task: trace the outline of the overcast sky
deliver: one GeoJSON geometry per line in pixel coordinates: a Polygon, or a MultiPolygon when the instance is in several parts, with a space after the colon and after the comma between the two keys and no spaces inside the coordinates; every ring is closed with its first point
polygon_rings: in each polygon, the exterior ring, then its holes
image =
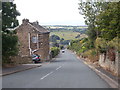
{"type": "Polygon", "coordinates": [[[30,22],[38,21],[40,25],[84,25],[84,21],[83,16],[82,17],[79,13],[78,7],[80,6],[78,6],[79,0],[14,0],[14,2],[15,2],[17,6],[17,10],[21,13],[21,16],[18,17],[20,24],[21,24],[22,19],[26,18],[30,20],[30,22]]]}

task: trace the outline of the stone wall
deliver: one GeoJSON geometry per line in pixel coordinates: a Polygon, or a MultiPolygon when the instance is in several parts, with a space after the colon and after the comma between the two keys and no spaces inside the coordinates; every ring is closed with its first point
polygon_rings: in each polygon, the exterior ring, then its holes
{"type": "Polygon", "coordinates": [[[115,60],[114,61],[110,60],[110,57],[107,53],[105,57],[105,54],[101,54],[99,57],[99,65],[105,69],[111,71],[112,73],[113,74],[117,76],[120,75],[119,69],[118,69],[120,65],[120,52],[119,54],[116,50],[115,55],[115,60]]]}
{"type": "Polygon", "coordinates": [[[28,28],[28,30],[30,29],[28,27],[30,26],[26,26],[22,25],[17,29],[17,34],[19,42],[19,48],[20,52],[19,50],[19,55],[29,55],[29,47],[28,43],[29,45],[28,41],[29,43],[28,38],[28,34],[27,30],[25,31],[24,32],[25,28],[28,28]]]}
{"type": "Polygon", "coordinates": [[[20,58],[21,61],[21,59],[25,59],[29,61],[27,58],[28,57],[29,59],[30,55],[29,42],[29,37],[28,32],[30,35],[30,47],[32,50],[39,49],[34,53],[38,53],[36,54],[41,55],[41,59],[44,60],[42,61],[49,60],[49,33],[40,33],[40,32],[36,30],[37,29],[33,27],[30,25],[26,23],[28,22],[24,22],[21,26],[20,24],[20,27],[16,29],[19,41],[19,56],[22,56],[18,58],[20,58]],[[37,48],[37,44],[36,43],[32,43],[32,38],[33,36],[37,36],[38,34],[38,38],[39,48],[37,48]]]}
{"type": "Polygon", "coordinates": [[[38,38],[40,38],[39,42],[40,40],[39,44],[40,42],[40,47],[38,51],[36,53],[40,55],[41,55],[41,59],[44,61],[49,60],[49,34],[43,34],[39,35],[40,37],[38,38]]]}
{"type": "Polygon", "coordinates": [[[22,64],[28,64],[33,63],[32,60],[32,58],[28,56],[20,57],[22,56],[17,56],[10,58],[13,60],[11,60],[15,65],[22,64]]]}
{"type": "Polygon", "coordinates": [[[43,42],[44,44],[43,46],[44,50],[44,54],[45,60],[49,60],[49,34],[44,34],[44,38],[43,36],[44,40],[43,42]]]}

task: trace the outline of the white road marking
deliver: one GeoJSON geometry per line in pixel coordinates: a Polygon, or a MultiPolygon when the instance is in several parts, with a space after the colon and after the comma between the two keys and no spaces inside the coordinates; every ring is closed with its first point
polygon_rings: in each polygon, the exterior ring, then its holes
{"type": "Polygon", "coordinates": [[[62,66],[59,66],[56,70],[60,69],[62,66]]]}
{"type": "Polygon", "coordinates": [[[49,73],[41,78],[41,80],[45,78],[51,74],[53,73],[53,71],[49,73]]]}
{"type": "MultiPolygon", "coordinates": [[[[42,77],[41,80],[45,78],[54,72],[52,70],[51,72],[42,77]]],[[[59,69],[63,66],[58,66],[60,67],[56,68],[57,71],[59,69]]]]}

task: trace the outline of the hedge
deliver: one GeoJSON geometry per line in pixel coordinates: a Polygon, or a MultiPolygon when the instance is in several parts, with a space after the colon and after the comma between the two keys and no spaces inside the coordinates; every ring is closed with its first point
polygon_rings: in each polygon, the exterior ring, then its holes
{"type": "Polygon", "coordinates": [[[53,47],[51,48],[51,52],[52,58],[53,58],[59,54],[60,50],[58,47],[53,47]]]}

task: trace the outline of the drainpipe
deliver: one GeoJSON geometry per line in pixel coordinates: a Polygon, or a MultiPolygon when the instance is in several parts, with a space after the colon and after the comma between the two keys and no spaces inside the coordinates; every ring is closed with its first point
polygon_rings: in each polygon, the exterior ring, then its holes
{"type": "Polygon", "coordinates": [[[37,35],[37,49],[39,49],[39,44],[38,37],[38,33],[37,35]]]}
{"type": "Polygon", "coordinates": [[[30,52],[29,50],[31,56],[32,52],[31,54],[32,50],[30,47],[30,33],[28,33],[28,37],[29,43],[29,48],[30,52]]]}

